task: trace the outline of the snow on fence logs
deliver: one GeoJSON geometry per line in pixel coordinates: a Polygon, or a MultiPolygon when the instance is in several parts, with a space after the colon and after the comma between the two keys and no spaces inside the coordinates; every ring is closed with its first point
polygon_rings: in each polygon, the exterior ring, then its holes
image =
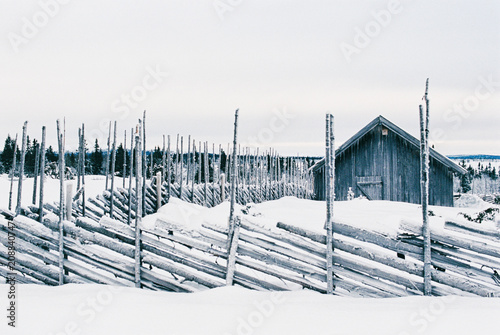
{"type": "MultiPolygon", "coordinates": [[[[233,284],[257,290],[288,290],[307,289],[326,293],[326,235],[282,223],[273,228],[262,227],[252,222],[250,217],[242,215],[235,220],[232,239],[228,239],[227,223],[222,222],[218,225],[205,223],[201,229],[191,230],[176,223],[158,219],[154,228],[141,229],[140,252],[140,286],[145,289],[187,292],[233,284]]],[[[423,295],[423,243],[420,226],[409,222],[401,222],[399,236],[389,236],[335,222],[333,246],[334,294],[343,296],[388,297],[423,295]]],[[[129,286],[136,286],[135,267],[135,226],[102,215],[98,221],[88,217],[79,217],[71,221],[64,221],[64,283],[96,283],[129,286]]],[[[449,222],[445,226],[447,233],[431,230],[432,250],[432,295],[455,295],[500,296],[500,279],[496,270],[500,268],[500,248],[490,241],[499,242],[498,231],[484,231],[480,227],[449,222]]],[[[0,217],[0,276],[7,276],[6,267],[10,261],[7,247],[9,223],[15,225],[16,270],[19,283],[40,283],[58,286],[58,250],[59,246],[58,221],[56,215],[45,215],[43,224],[32,218],[3,211],[4,219],[0,217]]]]}

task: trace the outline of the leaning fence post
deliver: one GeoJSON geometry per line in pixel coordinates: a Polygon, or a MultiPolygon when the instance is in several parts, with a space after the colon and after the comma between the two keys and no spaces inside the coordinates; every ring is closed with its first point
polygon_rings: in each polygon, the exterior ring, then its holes
{"type": "Polygon", "coordinates": [[[22,195],[22,186],[24,175],[25,158],[26,154],[26,150],[27,130],[27,126],[28,122],[26,121],[25,120],[23,127],[22,145],[21,148],[20,166],[19,175],[18,188],[17,201],[16,212],[17,216],[19,214],[21,209],[22,195]]]}
{"type": "Polygon", "coordinates": [[[225,175],[223,172],[220,176],[220,180],[221,196],[221,203],[224,202],[225,198],[225,175]]]}
{"type": "Polygon", "coordinates": [[[10,183],[9,200],[8,209],[11,210],[12,206],[12,201],[13,187],[15,172],[16,167],[17,149],[17,133],[15,139],[14,144],[13,155],[11,171],[10,179],[10,183]]]}
{"type": "Polygon", "coordinates": [[[157,211],[161,208],[162,204],[162,176],[161,171],[158,171],[156,175],[156,185],[157,207],[157,211]]]}
{"type": "Polygon", "coordinates": [[[36,146],[35,159],[34,175],[33,186],[32,204],[36,206],[38,179],[39,170],[40,154],[40,146],[37,142],[36,146]]]}
{"type": "Polygon", "coordinates": [[[44,193],[45,171],[45,149],[46,129],[44,125],[42,128],[42,137],[40,151],[40,182],[39,209],[39,222],[43,223],[43,209],[44,193]]]}
{"type": "Polygon", "coordinates": [[[140,226],[142,218],[142,173],[142,158],[143,158],[141,150],[141,123],[139,119],[139,124],[135,136],[135,146],[136,180],[136,206],[135,229],[135,286],[139,288],[141,287],[141,233],[140,226]]]}
{"type": "Polygon", "coordinates": [[[233,145],[233,152],[231,158],[231,171],[230,176],[231,180],[230,199],[229,227],[229,235],[232,235],[232,229],[234,228],[233,224],[234,216],[235,190],[236,184],[236,177],[237,161],[236,157],[237,149],[237,137],[238,113],[239,109],[236,109],[235,114],[234,128],[233,145]]]}
{"type": "Polygon", "coordinates": [[[429,148],[428,144],[429,122],[428,78],[427,80],[424,98],[426,105],[426,111],[424,115],[423,106],[419,104],[421,137],[420,146],[421,170],[421,199],[423,219],[423,228],[422,232],[424,243],[424,295],[432,295],[432,286],[431,281],[432,277],[431,272],[432,268],[431,261],[431,246],[430,231],[428,215],[429,189],[429,148]]]}
{"type": "Polygon", "coordinates": [[[59,120],[57,120],[57,130],[59,153],[59,177],[60,181],[59,216],[59,249],[58,247],[59,255],[59,285],[64,285],[64,228],[63,224],[64,212],[64,174],[65,170],[64,149],[64,141],[63,134],[61,134],[59,120]]]}
{"type": "Polygon", "coordinates": [[[66,216],[67,220],[71,220],[72,214],[73,188],[73,184],[69,183],[67,183],[66,188],[66,216]]]}
{"type": "Polygon", "coordinates": [[[334,135],[333,124],[333,115],[327,113],[326,118],[326,139],[325,143],[326,149],[325,161],[326,173],[326,198],[327,202],[326,225],[326,241],[327,271],[327,294],[332,294],[334,290],[333,277],[333,216],[335,188],[334,176],[335,162],[334,135]]]}
{"type": "Polygon", "coordinates": [[[226,280],[226,285],[230,287],[233,283],[234,276],[236,263],[236,254],[238,246],[239,235],[240,223],[240,218],[238,215],[232,223],[233,228],[228,231],[228,241],[229,247],[228,254],[226,280]],[[230,234],[230,230],[232,233],[230,234]]]}
{"type": "Polygon", "coordinates": [[[111,130],[112,124],[110,120],[109,125],[109,131],[107,141],[107,150],[105,164],[106,164],[105,169],[106,178],[105,179],[105,188],[107,191],[108,187],[108,182],[109,178],[108,177],[109,173],[110,153],[110,146],[111,130]]]}
{"type": "Polygon", "coordinates": [[[110,201],[110,210],[109,212],[110,218],[114,218],[114,212],[113,214],[114,208],[114,178],[116,166],[116,148],[117,128],[116,130],[117,125],[117,121],[114,121],[114,131],[111,158],[111,180],[110,201]]]}

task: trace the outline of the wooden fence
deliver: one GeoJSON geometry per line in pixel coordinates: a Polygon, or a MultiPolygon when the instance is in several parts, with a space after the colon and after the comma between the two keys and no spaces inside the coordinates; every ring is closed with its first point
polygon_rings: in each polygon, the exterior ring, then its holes
{"type": "MultiPolygon", "coordinates": [[[[141,229],[139,249],[136,249],[136,227],[103,215],[98,221],[88,217],[79,217],[73,221],[64,221],[64,283],[95,283],[130,286],[137,285],[135,251],[140,251],[140,267],[139,286],[146,289],[189,292],[232,284],[258,290],[288,290],[307,289],[325,293],[327,289],[326,277],[326,234],[309,231],[283,223],[277,223],[276,228],[266,228],[254,223],[248,216],[238,216],[234,223],[232,236],[228,237],[227,223],[205,224],[195,231],[177,223],[158,219],[154,227],[141,229]]],[[[334,222],[333,256],[334,286],[333,294],[344,296],[379,297],[423,295],[423,244],[420,226],[402,221],[398,238],[384,235],[334,222]]],[[[432,230],[432,295],[500,296],[500,278],[496,269],[500,269],[499,231],[486,231],[480,227],[449,222],[445,227],[452,235],[432,230]]],[[[43,223],[23,215],[2,211],[3,217],[0,221],[0,276],[7,276],[7,267],[12,259],[8,251],[9,232],[15,234],[15,247],[16,251],[14,268],[19,283],[40,283],[58,286],[59,246],[59,233],[58,218],[54,215],[46,215],[43,223]]]]}

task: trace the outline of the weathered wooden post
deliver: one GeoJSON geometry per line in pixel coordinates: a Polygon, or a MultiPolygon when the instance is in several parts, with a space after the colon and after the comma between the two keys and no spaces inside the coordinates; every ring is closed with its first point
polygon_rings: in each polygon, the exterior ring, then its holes
{"type": "Polygon", "coordinates": [[[39,222],[43,223],[43,210],[44,192],[45,170],[45,147],[46,133],[46,129],[44,125],[42,128],[42,136],[40,152],[40,185],[39,206],[39,222]]]}
{"type": "Polygon", "coordinates": [[[175,173],[174,184],[177,182],[178,178],[178,172],[179,154],[179,140],[180,136],[178,133],[177,135],[176,149],[175,158],[175,173]]]}
{"type": "MultiPolygon", "coordinates": [[[[187,167],[186,188],[187,193],[189,190],[189,186],[191,170],[191,135],[188,135],[188,144],[187,163],[186,161],[187,167]]],[[[189,198],[188,196],[187,198],[189,198]]],[[[192,197],[192,194],[191,195],[192,197]]]]}
{"type": "Polygon", "coordinates": [[[129,175],[129,180],[128,197],[129,195],[128,204],[128,212],[127,223],[130,227],[131,222],[132,202],[132,186],[133,182],[134,166],[134,132],[132,127],[130,134],[130,139],[131,147],[130,145],[131,150],[129,164],[130,168],[129,175]]]}
{"type": "Polygon", "coordinates": [[[107,150],[105,172],[105,188],[107,191],[108,187],[108,180],[109,172],[110,156],[110,152],[111,130],[112,124],[110,120],[109,124],[109,128],[107,142],[107,150]]]}
{"type": "Polygon", "coordinates": [[[220,176],[220,179],[221,201],[220,200],[221,203],[224,202],[225,198],[225,175],[223,172],[220,176]]]}
{"type": "Polygon", "coordinates": [[[10,178],[10,185],[9,198],[9,202],[8,209],[11,210],[12,206],[12,201],[13,185],[16,167],[17,153],[17,140],[18,136],[17,133],[15,139],[14,144],[13,155],[11,171],[10,178]]]}
{"type": "Polygon", "coordinates": [[[234,216],[235,194],[237,161],[237,159],[235,159],[237,151],[237,137],[238,115],[239,109],[236,109],[235,114],[234,128],[233,145],[233,149],[231,167],[231,178],[230,201],[230,206],[228,234],[228,249],[229,249],[233,234],[234,224],[234,216]]]}
{"type": "Polygon", "coordinates": [[[141,199],[142,203],[142,208],[143,212],[141,212],[141,218],[145,210],[144,210],[146,206],[146,179],[147,181],[146,170],[147,153],[146,144],[146,110],[144,110],[143,116],[143,120],[141,129],[142,133],[142,168],[142,195],[141,199]]]}
{"type": "Polygon", "coordinates": [[[230,158],[230,144],[228,143],[226,155],[226,160],[224,170],[226,174],[227,180],[229,183],[230,181],[230,172],[229,168],[230,158]]]}
{"type": "Polygon", "coordinates": [[[114,121],[114,128],[113,143],[112,147],[111,168],[111,181],[110,202],[110,218],[113,218],[114,214],[113,215],[114,205],[114,178],[116,166],[116,141],[117,131],[116,127],[117,125],[117,121],[114,121]]]}
{"type": "Polygon", "coordinates": [[[228,252],[227,262],[226,281],[226,286],[230,286],[233,284],[236,262],[236,257],[238,245],[239,236],[240,222],[240,217],[236,216],[235,220],[231,223],[233,227],[231,230],[233,235],[229,236],[228,234],[229,247],[228,252]]]}
{"type": "Polygon", "coordinates": [[[86,160],[85,136],[85,128],[83,122],[82,125],[81,139],[82,145],[82,159],[83,157],[81,164],[81,175],[82,197],[82,216],[85,217],[86,213],[86,203],[85,188],[86,160]]]}
{"type": "Polygon", "coordinates": [[[40,146],[37,142],[35,153],[35,161],[34,174],[33,189],[32,204],[36,206],[38,179],[39,170],[40,152],[40,146]]]}
{"type": "Polygon", "coordinates": [[[216,201],[217,193],[215,185],[216,185],[217,179],[217,175],[216,171],[217,171],[216,165],[215,147],[215,143],[213,143],[212,148],[212,206],[216,206],[218,204],[216,201]]]}
{"type": "Polygon", "coordinates": [[[167,159],[167,173],[166,177],[167,181],[168,197],[170,200],[171,192],[171,163],[170,144],[170,135],[168,135],[168,140],[167,159]]]}
{"type": "Polygon", "coordinates": [[[431,258],[431,246],[430,231],[428,213],[429,189],[429,147],[428,143],[429,125],[429,110],[428,87],[428,78],[426,84],[424,99],[426,106],[426,111],[424,115],[423,106],[419,104],[420,118],[421,141],[420,146],[421,168],[421,198],[423,221],[423,227],[422,231],[424,243],[424,295],[432,295],[432,286],[431,281],[432,277],[431,273],[432,269],[431,258]]]}
{"type": "Polygon", "coordinates": [[[122,188],[126,189],[125,188],[126,184],[126,176],[127,158],[128,154],[127,153],[127,149],[126,142],[127,144],[126,130],[124,130],[124,142],[123,147],[124,151],[123,155],[123,159],[122,178],[122,188]]]}
{"type": "Polygon", "coordinates": [[[142,176],[142,165],[143,163],[141,158],[143,158],[141,151],[142,151],[141,144],[141,122],[139,119],[139,123],[136,131],[135,140],[135,149],[136,171],[136,206],[135,229],[135,286],[139,288],[141,287],[141,231],[140,227],[142,218],[142,176]]]}
{"type": "Polygon", "coordinates": [[[332,294],[334,290],[333,277],[333,215],[335,191],[335,167],[334,126],[334,119],[332,114],[326,114],[326,140],[325,144],[326,150],[325,160],[326,176],[326,203],[327,207],[326,214],[326,241],[327,271],[327,294],[332,294]]]}
{"type": "Polygon", "coordinates": [[[157,205],[157,211],[161,208],[162,204],[162,186],[161,179],[162,181],[162,176],[160,171],[158,171],[156,175],[156,187],[157,205]]]}
{"type": "Polygon", "coordinates": [[[192,181],[191,192],[191,202],[194,203],[195,183],[196,165],[195,166],[196,154],[196,142],[193,138],[193,146],[192,163],[193,167],[192,178],[191,183],[192,181]]]}
{"type": "Polygon", "coordinates": [[[81,186],[80,184],[81,182],[81,162],[82,158],[81,151],[82,145],[81,128],[78,128],[78,159],[76,171],[77,171],[77,188],[76,186],[77,193],[81,186]]]}
{"type": "Polygon", "coordinates": [[[201,178],[202,168],[201,170],[202,164],[202,153],[201,141],[199,141],[198,154],[198,184],[202,185],[201,184],[201,178]]]}
{"type": "Polygon", "coordinates": [[[66,218],[67,220],[71,220],[72,216],[72,212],[73,190],[73,184],[69,183],[67,183],[66,186],[66,207],[65,205],[66,213],[66,218]]]}
{"type": "Polygon", "coordinates": [[[20,167],[19,173],[18,190],[17,198],[16,213],[17,216],[20,212],[21,208],[22,196],[22,187],[24,175],[24,168],[25,162],[26,148],[27,126],[28,122],[26,121],[25,120],[23,127],[22,146],[21,148],[20,167]]]}
{"type": "Polygon", "coordinates": [[[166,144],[165,135],[163,135],[163,139],[162,156],[162,184],[166,179],[166,144]]]}
{"type": "Polygon", "coordinates": [[[205,142],[204,145],[204,158],[203,156],[204,162],[204,206],[208,207],[208,184],[209,175],[208,166],[209,162],[208,157],[208,142],[205,142]]]}
{"type": "Polygon", "coordinates": [[[57,134],[58,138],[59,158],[59,171],[60,187],[59,210],[59,269],[59,285],[64,285],[64,227],[63,223],[64,217],[64,195],[65,163],[64,154],[65,156],[64,147],[64,141],[63,134],[61,134],[59,120],[57,120],[57,134]]]}
{"type": "Polygon", "coordinates": [[[181,140],[180,159],[180,167],[179,165],[180,178],[179,182],[180,184],[179,199],[183,200],[182,199],[183,187],[183,155],[184,157],[183,150],[183,135],[180,140],[181,140]]]}

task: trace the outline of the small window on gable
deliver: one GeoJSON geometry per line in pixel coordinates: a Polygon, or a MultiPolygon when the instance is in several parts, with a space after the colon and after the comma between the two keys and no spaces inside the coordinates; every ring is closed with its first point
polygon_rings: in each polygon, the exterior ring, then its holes
{"type": "Polygon", "coordinates": [[[382,127],[382,135],[387,136],[388,134],[388,129],[384,127],[382,127]]]}

